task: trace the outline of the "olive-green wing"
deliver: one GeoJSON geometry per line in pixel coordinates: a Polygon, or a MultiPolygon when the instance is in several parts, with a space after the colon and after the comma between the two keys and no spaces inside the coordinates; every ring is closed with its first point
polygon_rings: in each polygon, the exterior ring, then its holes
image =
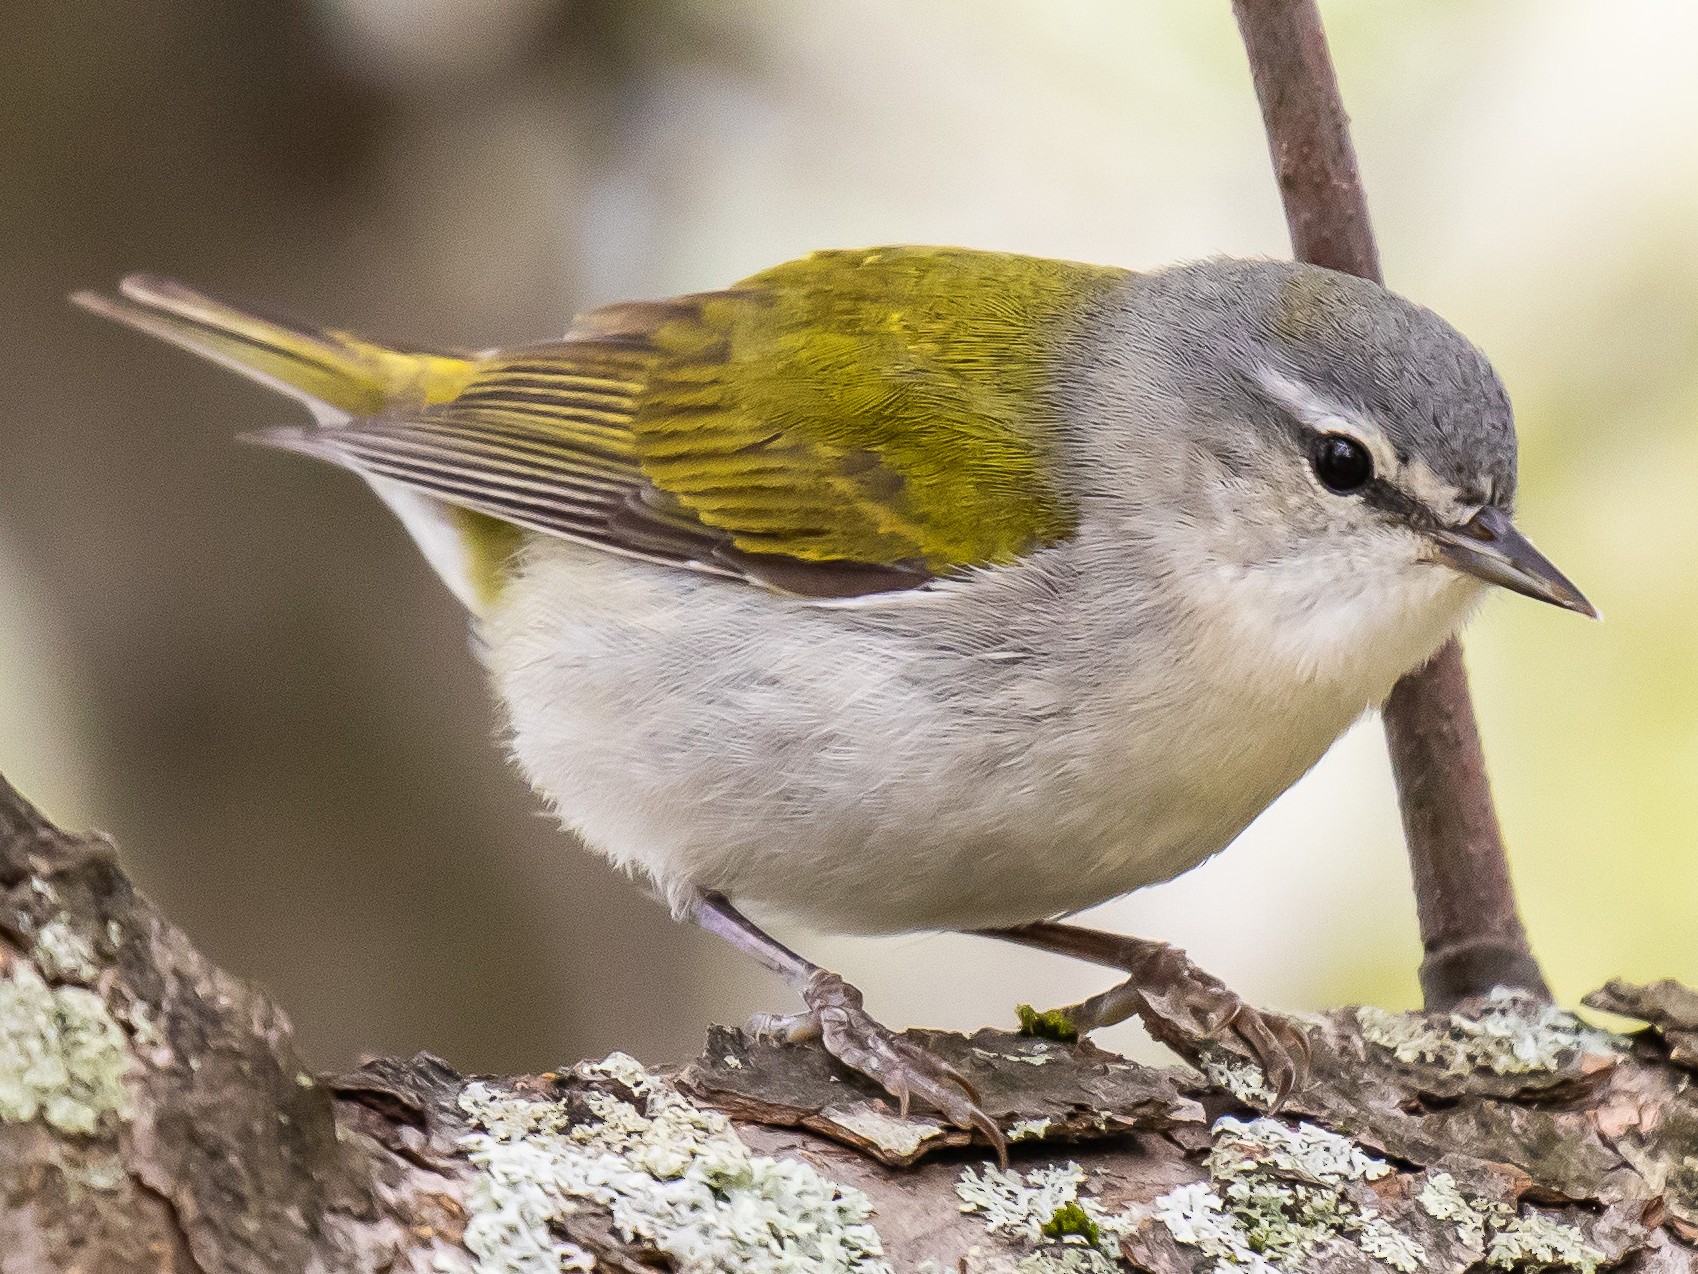
{"type": "Polygon", "coordinates": [[[578,322],[562,342],[487,356],[453,400],[292,436],[290,444],[516,524],[627,553],[750,579],[804,595],[839,596],[910,587],[963,568],[1009,561],[1071,533],[1075,514],[1056,482],[1061,408],[1051,388],[1058,360],[1099,294],[1126,276],[1118,271],[1016,256],[951,249],[889,248],[817,254],[752,277],[728,291],[599,309],[578,322]]]}

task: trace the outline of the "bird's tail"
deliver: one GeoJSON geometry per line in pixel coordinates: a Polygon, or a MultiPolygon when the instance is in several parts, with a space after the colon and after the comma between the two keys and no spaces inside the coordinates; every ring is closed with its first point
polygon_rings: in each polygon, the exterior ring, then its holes
{"type": "MultiPolygon", "coordinates": [[[[84,291],[72,296],[77,304],[194,352],[307,404],[319,428],[272,428],[250,436],[250,440],[341,462],[325,445],[326,433],[354,418],[449,401],[461,392],[479,367],[478,355],[386,346],[343,331],[269,317],[156,276],[135,273],[123,279],[116,296],[84,291]]],[[[497,596],[519,533],[505,523],[443,502],[402,483],[361,474],[378,495],[396,513],[449,588],[476,615],[482,615],[497,596]]]]}
{"type": "Polygon", "coordinates": [[[117,296],[85,291],[73,295],[76,304],[204,356],[307,404],[321,426],[336,425],[356,416],[376,414],[394,405],[445,402],[459,393],[476,368],[475,356],[449,352],[388,347],[345,332],[266,316],[154,275],[134,274],[122,279],[117,296]]]}

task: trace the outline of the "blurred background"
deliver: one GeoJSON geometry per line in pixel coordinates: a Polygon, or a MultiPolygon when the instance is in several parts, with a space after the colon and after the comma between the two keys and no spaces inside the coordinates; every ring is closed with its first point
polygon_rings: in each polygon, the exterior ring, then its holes
{"type": "MultiPolygon", "coordinates": [[[[142,267],[332,323],[423,342],[481,346],[555,336],[573,312],[609,301],[710,288],[816,247],[955,242],[1140,267],[1213,253],[1285,255],[1287,246],[1246,67],[1225,0],[301,0],[10,5],[0,71],[0,335],[11,352],[0,404],[0,769],[62,822],[113,832],[134,875],[213,958],[278,995],[319,1066],[427,1047],[472,1070],[532,1070],[620,1046],[654,1061],[693,1055],[707,1023],[791,1005],[782,987],[706,937],[688,931],[554,828],[504,759],[461,615],[376,500],[346,474],[233,444],[235,434],[288,419],[288,403],[68,307],[65,293],[142,267]]],[[[1698,318],[1698,9],[1683,0],[1448,0],[1418,5],[1324,2],[1390,282],[1453,319],[1493,356],[1517,404],[1523,440],[1520,521],[1608,615],[1601,627],[1513,598],[1491,602],[1467,642],[1485,737],[1530,933],[1560,996],[1569,1003],[1610,975],[1698,977],[1698,318]]],[[[1227,853],[1182,880],[1103,908],[1096,922],[1175,941],[1252,1000],[1288,1007],[1415,1003],[1418,941],[1381,732],[1367,721],[1227,853]]],[[[1015,1001],[1062,1002],[1107,985],[1108,974],[972,938],[830,939],[788,937],[858,982],[888,1021],[962,1027],[1011,1022],[1015,1001]]]]}

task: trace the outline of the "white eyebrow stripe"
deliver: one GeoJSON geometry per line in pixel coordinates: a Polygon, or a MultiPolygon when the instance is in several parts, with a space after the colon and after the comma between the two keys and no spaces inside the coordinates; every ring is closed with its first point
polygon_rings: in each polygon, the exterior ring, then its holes
{"type": "Polygon", "coordinates": [[[1348,407],[1284,373],[1264,364],[1253,368],[1257,382],[1266,393],[1305,424],[1319,431],[1345,434],[1362,443],[1374,458],[1376,471],[1387,476],[1444,521],[1463,520],[1476,510],[1462,504],[1459,491],[1437,476],[1419,456],[1403,461],[1378,424],[1361,412],[1348,407]]]}
{"type": "Polygon", "coordinates": [[[1319,431],[1343,433],[1359,441],[1370,450],[1382,471],[1393,469],[1399,465],[1395,450],[1378,425],[1362,413],[1344,405],[1286,374],[1265,365],[1257,365],[1253,370],[1257,381],[1266,393],[1305,424],[1319,431]]]}

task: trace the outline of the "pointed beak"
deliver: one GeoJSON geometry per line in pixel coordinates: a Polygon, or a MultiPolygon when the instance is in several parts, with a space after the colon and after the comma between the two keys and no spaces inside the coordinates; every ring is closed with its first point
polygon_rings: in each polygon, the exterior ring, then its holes
{"type": "Polygon", "coordinates": [[[1444,528],[1432,533],[1428,558],[1495,585],[1597,619],[1600,615],[1577,588],[1513,526],[1506,512],[1489,505],[1468,522],[1455,528],[1444,528]]]}

